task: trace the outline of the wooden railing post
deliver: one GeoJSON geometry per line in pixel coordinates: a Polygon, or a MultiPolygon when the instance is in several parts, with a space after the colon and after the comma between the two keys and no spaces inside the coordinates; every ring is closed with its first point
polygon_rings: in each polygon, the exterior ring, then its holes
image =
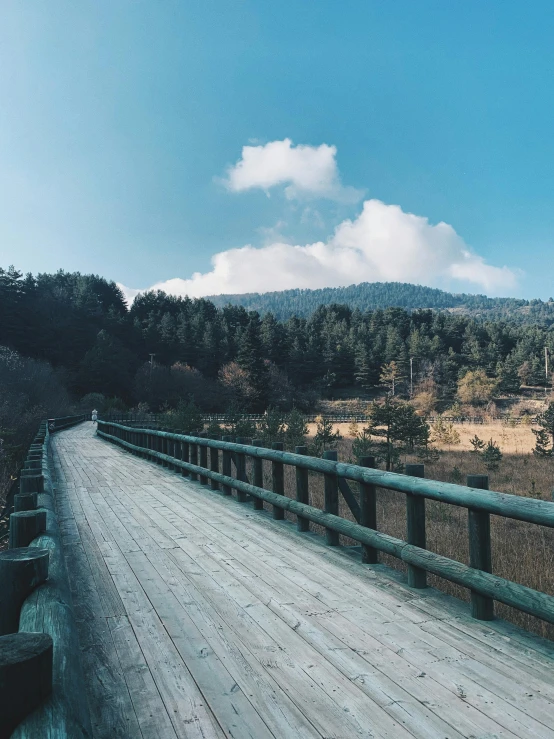
{"type": "MultiPolygon", "coordinates": [[[[199,447],[199,466],[204,469],[208,469],[208,464],[207,447],[201,444],[199,447]]],[[[208,479],[206,476],[201,474],[199,480],[201,485],[207,485],[208,479]]],[[[203,439],[207,438],[207,432],[200,432],[198,435],[199,438],[203,439]]]]}
{"type": "MultiPolygon", "coordinates": [[[[468,523],[469,545],[470,567],[492,574],[491,538],[490,533],[490,513],[468,508],[468,523]]],[[[474,618],[488,621],[494,619],[494,600],[471,590],[471,613],[474,618]]],[[[489,484],[488,475],[468,475],[467,480],[467,486],[484,490],[488,490],[489,484]]]]}
{"type": "MultiPolygon", "coordinates": [[[[228,477],[232,477],[232,459],[231,452],[227,449],[223,449],[222,456],[222,474],[228,477]]],[[[223,495],[228,496],[232,496],[232,488],[228,485],[222,485],[222,491],[223,495]]],[[[231,435],[225,435],[222,437],[222,441],[229,443],[231,442],[231,435]]]]}
{"type": "MultiPolygon", "coordinates": [[[[339,516],[339,498],[338,479],[336,473],[324,473],[324,512],[339,516]]],[[[326,543],[331,546],[339,546],[339,533],[331,529],[326,529],[326,543]]],[[[323,459],[334,461],[338,460],[338,454],[336,450],[326,450],[323,454],[323,459]]]]}
{"type": "MultiPolygon", "coordinates": [[[[274,493],[284,496],[285,492],[284,487],[284,463],[277,461],[272,461],[272,487],[274,493]]],[[[273,506],[273,518],[276,520],[284,520],[284,510],[277,506],[273,506]]],[[[284,447],[283,442],[273,442],[272,449],[280,451],[283,451],[284,447]]]]}
{"type": "MultiPolygon", "coordinates": [[[[257,457],[253,457],[253,485],[262,488],[264,487],[263,472],[263,460],[257,457]]],[[[253,506],[255,510],[264,510],[263,500],[256,497],[254,497],[253,506]]],[[[264,443],[263,439],[252,439],[252,445],[256,447],[264,447],[264,443]]]]}
{"type": "MultiPolygon", "coordinates": [[[[163,438],[158,436],[155,437],[156,443],[156,450],[161,453],[163,453],[163,438]]],[[[161,461],[163,460],[158,459],[157,461],[159,465],[163,467],[165,464],[161,461]]]]}
{"type": "MultiPolygon", "coordinates": [[[[176,447],[176,443],[174,439],[167,439],[167,455],[173,458],[176,458],[176,453],[175,449],[176,447]]],[[[177,471],[177,467],[172,463],[168,463],[168,468],[173,471],[177,471]]]]}
{"type": "MultiPolygon", "coordinates": [[[[425,549],[426,547],[426,528],[425,505],[425,498],[408,493],[406,495],[407,517],[407,540],[409,544],[425,549]]],[[[414,565],[408,564],[408,585],[414,588],[421,589],[427,587],[427,575],[426,571],[414,565]]],[[[424,464],[406,464],[405,469],[405,474],[409,476],[423,478],[425,477],[424,464]]]]}
{"type": "Polygon", "coordinates": [[[9,548],[27,547],[33,540],[46,530],[46,509],[37,509],[13,513],[10,515],[9,528],[9,548]]]}
{"type": "Polygon", "coordinates": [[[0,553],[0,636],[18,631],[21,606],[29,594],[39,585],[47,580],[49,563],[49,550],[35,547],[26,547],[22,548],[10,549],[0,553]]]}
{"type": "MultiPolygon", "coordinates": [[[[0,664],[0,683],[3,689],[0,695],[1,737],[10,737],[20,722],[30,713],[40,706],[52,692],[53,676],[53,641],[51,635],[44,633],[31,633],[19,632],[0,637],[0,650],[2,657],[0,664]]],[[[49,735],[68,736],[56,726],[43,726],[44,731],[49,735]]]]}
{"type": "MultiPolygon", "coordinates": [[[[246,457],[245,453],[236,453],[236,479],[245,482],[246,480],[246,457]]],[[[243,491],[237,489],[237,501],[243,503],[247,501],[247,494],[243,491]]],[[[237,437],[237,444],[247,445],[250,443],[250,439],[243,437],[237,437]]]]}
{"type": "MultiPolygon", "coordinates": [[[[301,503],[308,505],[310,504],[309,497],[309,479],[308,470],[300,467],[295,467],[296,485],[296,500],[301,503]]],[[[297,516],[297,530],[300,532],[305,532],[309,531],[309,520],[301,516],[297,516]]],[[[301,455],[307,455],[308,451],[307,446],[295,446],[295,453],[301,455]]]]}
{"type": "MultiPolygon", "coordinates": [[[[195,466],[198,466],[198,445],[195,443],[190,443],[190,463],[195,466]]],[[[190,472],[190,481],[198,481],[198,474],[195,472],[190,472]]]]}
{"type": "MultiPolygon", "coordinates": [[[[377,531],[376,493],[376,489],[375,485],[361,482],[359,483],[360,503],[360,525],[361,525],[377,531]]],[[[369,564],[377,564],[379,561],[378,554],[378,550],[368,545],[362,545],[362,563],[369,564]]],[[[359,459],[359,465],[363,467],[372,468],[376,467],[375,457],[371,456],[364,456],[359,459]]]]}
{"type": "MultiPolygon", "coordinates": [[[[219,450],[216,448],[210,448],[210,467],[211,471],[215,472],[219,472],[219,450]]],[[[219,484],[216,480],[210,479],[210,486],[212,490],[219,490],[219,484]]],[[[218,440],[221,438],[218,436],[212,436],[212,439],[218,440]]]]}
{"type": "MultiPolygon", "coordinates": [[[[185,441],[181,441],[181,460],[188,463],[189,461],[189,443],[185,441]]],[[[186,469],[182,468],[181,473],[183,477],[189,477],[189,473],[186,469]]],[[[186,435],[184,431],[180,431],[184,435],[186,435]]]]}

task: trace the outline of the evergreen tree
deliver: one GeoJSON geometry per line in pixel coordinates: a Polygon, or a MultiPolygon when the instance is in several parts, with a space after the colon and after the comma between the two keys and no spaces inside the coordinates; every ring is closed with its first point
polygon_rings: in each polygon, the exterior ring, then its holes
{"type": "Polygon", "coordinates": [[[268,370],[264,360],[260,335],[260,320],[258,314],[252,314],[248,323],[243,333],[237,356],[237,363],[247,373],[249,382],[253,390],[250,402],[252,412],[262,411],[266,408],[268,392],[268,370]]]}
{"type": "Polygon", "coordinates": [[[387,396],[383,404],[374,403],[371,408],[369,429],[372,436],[376,436],[383,441],[380,443],[381,455],[384,460],[387,471],[397,464],[399,456],[399,451],[406,448],[413,449],[417,446],[428,446],[430,430],[428,424],[418,416],[414,408],[409,404],[387,396]]]}
{"type": "Polygon", "coordinates": [[[554,453],[554,402],[550,402],[546,410],[536,418],[539,429],[533,429],[536,439],[536,443],[534,451],[535,455],[540,456],[552,456],[554,453]]]}

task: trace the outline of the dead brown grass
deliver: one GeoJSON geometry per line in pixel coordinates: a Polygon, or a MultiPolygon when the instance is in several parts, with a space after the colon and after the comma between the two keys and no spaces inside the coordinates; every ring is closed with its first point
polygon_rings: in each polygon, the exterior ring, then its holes
{"type": "MultiPolygon", "coordinates": [[[[438,462],[426,465],[426,477],[447,482],[457,481],[459,474],[463,483],[469,474],[487,474],[484,464],[470,451],[469,439],[476,433],[483,439],[495,438],[505,455],[498,471],[489,473],[490,490],[547,500],[552,500],[552,481],[554,466],[552,460],[535,458],[531,452],[535,440],[528,426],[509,427],[498,423],[477,426],[466,424],[457,427],[461,437],[461,445],[443,450],[438,462]]],[[[554,596],[554,530],[501,517],[491,516],[493,572],[502,577],[554,596]]],[[[426,509],[428,549],[444,556],[468,564],[467,509],[427,500],[426,509]]],[[[381,489],[378,493],[378,530],[404,540],[406,536],[406,502],[403,494],[381,489]]],[[[554,639],[554,626],[503,605],[496,604],[495,609],[498,616],[547,638],[554,639]]],[[[428,584],[468,602],[470,596],[467,590],[435,576],[430,576],[428,584]]],[[[323,476],[310,473],[310,497],[312,506],[323,508],[323,476]]],[[[293,468],[285,468],[286,496],[295,497],[295,474],[293,468]]],[[[339,459],[350,460],[352,440],[347,438],[338,443],[339,459]]],[[[397,570],[405,571],[405,565],[394,558],[383,555],[381,561],[397,570]]],[[[341,496],[340,515],[352,521],[353,516],[341,496]]],[[[271,488],[270,464],[266,463],[265,486],[271,488]]],[[[357,543],[341,537],[341,543],[348,545],[357,543]]],[[[403,461],[418,461],[407,456],[403,461]]],[[[351,488],[356,489],[356,483],[351,482],[351,488]]],[[[296,517],[287,515],[292,521],[296,517]]]]}

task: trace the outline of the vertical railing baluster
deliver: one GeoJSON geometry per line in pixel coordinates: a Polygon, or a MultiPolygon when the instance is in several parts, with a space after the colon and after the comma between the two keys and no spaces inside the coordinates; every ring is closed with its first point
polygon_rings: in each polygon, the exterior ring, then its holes
{"type": "MultiPolygon", "coordinates": [[[[336,472],[324,473],[324,508],[325,512],[338,516],[339,512],[338,479],[336,472]]],[[[339,533],[330,529],[326,529],[326,543],[331,546],[339,546],[339,533]]],[[[337,450],[326,450],[323,454],[323,459],[337,462],[338,456],[337,450]]]]}
{"type": "MultiPolygon", "coordinates": [[[[309,479],[308,470],[304,468],[296,466],[295,468],[296,486],[296,500],[301,503],[309,505],[309,479]]],[[[297,516],[297,530],[300,532],[309,532],[310,524],[309,520],[301,516],[297,516]]],[[[301,455],[308,455],[308,448],[303,445],[295,447],[295,453],[301,455]]]]}
{"type": "MultiPolygon", "coordinates": [[[[409,544],[425,549],[426,547],[426,531],[425,498],[408,493],[406,495],[407,519],[407,540],[409,544]]],[[[414,565],[408,564],[408,585],[414,588],[421,589],[427,587],[427,574],[425,570],[414,565]]],[[[405,469],[405,474],[409,476],[421,478],[425,477],[424,464],[406,464],[405,469]]]]}
{"type": "MultiPolygon", "coordinates": [[[[204,469],[208,469],[207,447],[203,444],[199,444],[199,466],[204,469]]],[[[201,474],[199,480],[201,485],[207,485],[208,479],[205,475],[201,474]]],[[[207,436],[207,432],[200,432],[197,436],[201,439],[205,439],[207,436]]]]}
{"type": "MultiPolygon", "coordinates": [[[[190,445],[190,463],[195,466],[198,466],[198,447],[197,443],[193,442],[190,445]]],[[[198,474],[195,472],[190,472],[190,481],[198,481],[198,474]]]]}
{"type": "MultiPolygon", "coordinates": [[[[189,461],[189,443],[186,441],[181,441],[181,460],[188,463],[189,461]]],[[[181,473],[183,477],[189,477],[189,473],[186,469],[182,468],[181,473]]],[[[186,435],[186,431],[181,431],[182,435],[186,435]]]]}
{"type": "MultiPolygon", "coordinates": [[[[272,461],[272,487],[274,493],[284,496],[285,492],[284,487],[284,466],[282,462],[278,461],[272,461]]],[[[276,520],[284,520],[284,510],[280,507],[273,505],[273,518],[276,520]]],[[[272,445],[272,449],[279,451],[283,451],[284,446],[282,442],[274,442],[272,445]]]]}
{"type": "MultiPolygon", "coordinates": [[[[359,483],[360,503],[360,524],[373,530],[377,530],[377,501],[375,484],[359,483]]],[[[362,563],[367,564],[376,564],[379,562],[378,551],[375,547],[363,544],[362,547],[362,563]]],[[[376,467],[375,457],[371,456],[364,456],[359,459],[359,465],[363,467],[372,468],[376,467]]]]}
{"type": "MultiPolygon", "coordinates": [[[[232,459],[230,450],[224,448],[222,454],[222,474],[228,477],[232,477],[232,459]]],[[[225,484],[221,486],[223,495],[228,496],[232,496],[232,489],[229,485],[225,484]]],[[[229,443],[231,442],[231,435],[225,435],[222,437],[222,441],[229,443]]]]}
{"type": "MultiPolygon", "coordinates": [[[[490,513],[468,508],[468,525],[469,545],[470,567],[492,574],[491,536],[490,531],[490,513]]],[[[471,613],[474,618],[488,621],[494,619],[494,600],[471,590],[471,613]]],[[[488,491],[489,481],[487,475],[468,475],[467,486],[488,491]]]]}
{"type": "MultiPolygon", "coordinates": [[[[240,453],[236,452],[236,473],[237,471],[236,479],[245,482],[246,480],[246,457],[245,453],[240,453]]],[[[237,489],[237,501],[243,503],[247,501],[247,494],[243,491],[237,489]]],[[[249,439],[245,437],[237,437],[237,443],[244,445],[249,443],[249,439]]]]}
{"type": "MultiPolygon", "coordinates": [[[[263,459],[255,456],[253,458],[253,477],[252,484],[257,487],[264,488],[263,473],[263,459]]],[[[264,510],[263,500],[258,498],[254,497],[253,506],[255,510],[264,510]]],[[[252,445],[256,447],[264,447],[264,443],[263,439],[252,439],[252,445]]]]}
{"type": "MultiPolygon", "coordinates": [[[[219,472],[219,449],[211,447],[210,450],[210,467],[211,471],[215,472],[219,472]]],[[[212,490],[219,490],[219,484],[216,480],[210,479],[210,486],[212,490]]],[[[212,440],[220,440],[221,437],[216,435],[212,436],[212,440]]]]}

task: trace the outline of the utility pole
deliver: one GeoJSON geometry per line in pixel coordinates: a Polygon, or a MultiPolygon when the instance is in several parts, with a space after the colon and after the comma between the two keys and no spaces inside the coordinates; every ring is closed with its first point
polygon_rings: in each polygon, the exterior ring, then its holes
{"type": "Polygon", "coordinates": [[[547,389],[546,387],[548,383],[548,349],[545,345],[544,349],[545,355],[545,377],[546,381],[545,388],[545,397],[546,395],[547,389]]]}
{"type": "Polygon", "coordinates": [[[410,357],[410,398],[413,398],[413,357],[410,357]]]}

